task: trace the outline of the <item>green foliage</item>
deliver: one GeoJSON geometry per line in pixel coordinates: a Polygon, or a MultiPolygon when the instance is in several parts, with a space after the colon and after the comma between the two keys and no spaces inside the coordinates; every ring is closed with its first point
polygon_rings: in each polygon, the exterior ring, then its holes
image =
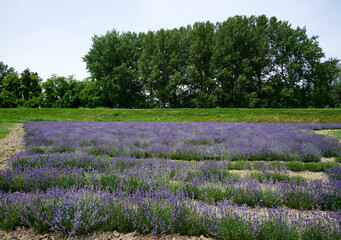
{"type": "Polygon", "coordinates": [[[289,162],[285,163],[285,166],[290,170],[296,172],[298,172],[306,170],[306,166],[303,162],[299,161],[291,161],[293,162],[289,162]]]}
{"type": "Polygon", "coordinates": [[[208,21],[207,23],[202,22],[198,22],[194,24],[193,28],[189,34],[189,38],[191,45],[189,51],[189,58],[188,65],[186,69],[186,72],[188,76],[186,83],[189,87],[189,96],[192,100],[189,106],[198,107],[213,107],[216,99],[214,92],[216,87],[215,81],[213,81],[214,75],[212,63],[211,59],[213,52],[213,41],[215,29],[215,25],[208,21]]]}
{"type": "Polygon", "coordinates": [[[7,231],[21,225],[22,223],[20,213],[21,209],[22,211],[22,206],[14,205],[16,206],[11,206],[5,205],[0,208],[0,219],[1,219],[0,223],[1,229],[7,231]]]}
{"type": "Polygon", "coordinates": [[[73,76],[66,77],[53,75],[46,81],[42,85],[45,91],[42,96],[41,103],[41,107],[68,108],[74,108],[83,106],[82,92],[86,87],[87,82],[76,81],[73,76]]]}
{"type": "Polygon", "coordinates": [[[341,70],[340,70],[341,68],[339,64],[339,73],[337,77],[335,82],[334,82],[332,86],[332,90],[331,92],[333,99],[335,108],[336,107],[341,107],[341,70]]]}
{"type": "Polygon", "coordinates": [[[341,140],[341,130],[334,130],[331,132],[331,136],[340,140],[341,140]]]}
{"type": "Polygon", "coordinates": [[[335,161],[339,163],[341,163],[341,155],[337,155],[339,156],[336,156],[335,161]]]}
{"type": "Polygon", "coordinates": [[[180,107],[182,103],[181,99],[185,93],[181,88],[185,83],[185,67],[187,66],[188,58],[188,50],[189,44],[188,35],[189,29],[183,28],[178,29],[166,30],[162,29],[156,32],[149,31],[142,39],[142,52],[139,61],[139,67],[141,74],[141,78],[143,82],[143,90],[145,91],[149,107],[180,107]]]}
{"type": "Polygon", "coordinates": [[[95,105],[100,106],[120,108],[124,108],[139,107],[143,106],[142,84],[137,75],[138,73],[138,68],[137,63],[141,53],[141,36],[130,32],[120,34],[115,30],[109,31],[103,36],[99,36],[95,35],[92,39],[93,42],[92,47],[89,52],[85,55],[83,59],[87,64],[87,68],[91,74],[96,87],[100,88],[102,101],[100,101],[101,105],[95,105]]]}
{"type": "Polygon", "coordinates": [[[38,109],[19,108],[15,109],[0,109],[1,120],[3,123],[27,121],[104,121],[184,121],[233,122],[318,122],[322,123],[331,122],[341,122],[341,109],[232,109],[224,109],[220,108],[212,109],[148,109],[115,109],[101,108],[91,109],[87,108],[71,109],[54,109],[42,108],[38,109]]]}
{"type": "Polygon", "coordinates": [[[340,234],[335,231],[334,230],[331,234],[327,234],[324,227],[319,223],[314,223],[316,224],[312,224],[309,226],[307,226],[306,230],[302,232],[302,235],[300,239],[305,240],[313,240],[328,239],[326,238],[336,240],[340,238],[340,234]]]}
{"type": "Polygon", "coordinates": [[[21,99],[20,90],[20,80],[17,74],[12,73],[12,74],[7,75],[2,81],[2,86],[0,94],[0,107],[5,107],[9,108],[17,106],[20,99],[21,99]]]}
{"type": "Polygon", "coordinates": [[[290,180],[290,177],[286,174],[279,172],[271,173],[253,172],[249,174],[249,177],[252,179],[257,179],[261,182],[265,181],[263,180],[268,180],[272,179],[274,181],[281,181],[290,180]]]}
{"type": "Polygon", "coordinates": [[[10,133],[10,128],[12,127],[13,123],[5,122],[0,122],[0,139],[6,137],[7,134],[10,133]]]}
{"type": "Polygon", "coordinates": [[[318,44],[316,36],[308,38],[305,28],[292,28],[288,22],[279,21],[274,17],[268,19],[264,14],[258,17],[234,16],[221,23],[213,24],[209,22],[197,22],[191,27],[168,30],[161,29],[155,32],[150,31],[145,34],[119,33],[114,30],[103,36],[94,36],[92,47],[84,59],[95,83],[105,92],[105,102],[111,107],[254,107],[324,107],[333,105],[333,97],[331,93],[331,88],[335,75],[338,71],[337,66],[338,60],[329,60],[323,61],[324,55],[318,44]],[[135,96],[140,97],[140,104],[124,104],[128,101],[118,96],[129,96],[129,92],[125,86],[130,84],[137,86],[135,96]],[[134,60],[138,64],[133,64],[130,60],[134,60]],[[141,80],[138,84],[135,79],[141,80]]]}
{"type": "Polygon", "coordinates": [[[41,83],[41,79],[37,73],[32,73],[29,69],[25,69],[20,75],[20,76],[15,72],[13,68],[9,68],[0,61],[0,107],[5,108],[21,107],[21,106],[34,108],[39,107],[41,93],[42,93],[41,83]]]}
{"type": "Polygon", "coordinates": [[[21,84],[19,88],[21,96],[24,101],[27,101],[37,97],[39,97],[42,92],[41,84],[40,84],[42,80],[41,79],[38,75],[37,73],[34,73],[29,70],[30,69],[26,69],[20,74],[20,78],[21,84]]]}
{"type": "Polygon", "coordinates": [[[145,33],[109,31],[104,35],[95,35],[92,39],[92,45],[89,51],[83,58],[91,77],[83,81],[77,81],[71,76],[67,77],[54,75],[42,84],[38,74],[26,69],[20,75],[0,61],[0,108],[22,107],[34,108],[41,107],[71,108],[82,107],[139,108],[182,108],[186,107],[209,108],[217,107],[260,108],[280,108],[337,107],[341,104],[340,66],[337,59],[324,59],[324,54],[318,43],[316,36],[309,37],[305,28],[293,28],[288,22],[279,20],[275,17],[268,18],[264,15],[259,16],[236,16],[215,24],[208,22],[197,22],[190,26],[168,30],[162,29],[145,33]]]}
{"type": "Polygon", "coordinates": [[[229,165],[229,169],[234,170],[240,170],[251,169],[251,165],[250,162],[244,161],[237,161],[233,162],[230,162],[229,165]]]}

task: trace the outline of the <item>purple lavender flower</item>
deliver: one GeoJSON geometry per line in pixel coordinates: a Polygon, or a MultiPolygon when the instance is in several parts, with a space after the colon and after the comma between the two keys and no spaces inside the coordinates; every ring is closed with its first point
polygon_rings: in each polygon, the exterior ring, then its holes
{"type": "Polygon", "coordinates": [[[340,145],[337,140],[312,133],[311,129],[332,128],[341,128],[341,124],[206,123],[151,122],[26,122],[25,149],[11,158],[11,169],[0,170],[0,228],[8,230],[17,226],[30,226],[39,231],[62,231],[70,236],[100,230],[137,231],[141,233],[201,235],[229,239],[288,239],[327,238],[338,239],[341,232],[341,186],[339,166],[325,170],[331,181],[292,181],[284,169],[264,164],[257,166],[262,176],[258,178],[244,178],[229,174],[229,160],[248,160],[319,161],[322,156],[333,156],[340,153],[340,145]],[[176,161],[183,160],[199,160],[195,161],[176,161]]]}

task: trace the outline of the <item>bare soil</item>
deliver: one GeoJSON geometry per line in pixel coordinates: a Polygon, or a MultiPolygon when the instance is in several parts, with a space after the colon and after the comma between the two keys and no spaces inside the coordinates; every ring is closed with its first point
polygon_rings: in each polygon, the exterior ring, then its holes
{"type": "Polygon", "coordinates": [[[0,140],[0,169],[6,168],[8,165],[8,159],[14,154],[18,152],[22,149],[23,145],[23,138],[24,132],[23,125],[22,123],[18,123],[14,125],[14,126],[11,130],[11,131],[5,138],[1,139],[0,140]]]}
{"type": "MultiPolygon", "coordinates": [[[[317,180],[328,181],[328,176],[323,172],[311,172],[309,171],[295,172],[288,170],[287,171],[290,177],[291,176],[299,176],[303,177],[308,180],[317,180]]],[[[246,177],[251,173],[255,173],[259,171],[255,170],[229,170],[229,172],[234,173],[241,175],[241,177],[246,177]]]]}
{"type": "Polygon", "coordinates": [[[335,157],[328,158],[322,157],[320,161],[323,162],[335,162],[335,157]]]}
{"type": "MultiPolygon", "coordinates": [[[[22,227],[18,227],[12,231],[8,231],[8,232],[0,230],[0,240],[7,240],[11,239],[12,240],[16,239],[17,240],[60,240],[64,239],[95,240],[112,240],[110,239],[117,240],[142,240],[161,239],[161,237],[152,236],[151,234],[139,234],[134,232],[132,233],[123,234],[116,231],[101,232],[97,233],[93,233],[81,236],[74,237],[70,237],[66,236],[61,233],[43,233],[41,234],[34,231],[34,230],[22,227]]],[[[210,240],[213,238],[209,238],[202,236],[193,236],[191,237],[187,236],[183,236],[176,234],[172,235],[163,236],[162,239],[181,240],[210,240]]]]}
{"type": "MultiPolygon", "coordinates": [[[[337,131],[340,129],[325,129],[321,130],[315,130],[313,131],[314,133],[326,136],[334,137],[333,135],[333,131],[337,131]]],[[[338,141],[341,143],[341,140],[338,141]]]]}

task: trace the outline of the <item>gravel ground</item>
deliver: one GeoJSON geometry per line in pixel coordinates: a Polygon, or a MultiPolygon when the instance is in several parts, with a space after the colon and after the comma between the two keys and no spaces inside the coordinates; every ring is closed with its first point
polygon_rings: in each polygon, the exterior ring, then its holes
{"type": "MultiPolygon", "coordinates": [[[[324,129],[322,130],[314,130],[313,132],[317,134],[328,136],[333,137],[333,131],[337,131],[340,129],[333,130],[335,129],[324,129]]],[[[338,141],[341,143],[341,140],[338,141]]]]}
{"type": "MultiPolygon", "coordinates": [[[[87,235],[74,237],[69,238],[60,233],[44,233],[40,234],[31,229],[26,228],[22,227],[18,227],[12,231],[8,231],[8,232],[0,230],[0,239],[3,240],[10,240],[8,239],[15,240],[52,240],[73,239],[86,240],[84,239],[91,240],[112,240],[110,239],[117,240],[142,240],[161,239],[161,237],[154,237],[150,234],[146,235],[146,234],[131,233],[125,234],[120,233],[116,231],[93,233],[87,235]]],[[[176,235],[166,235],[162,239],[181,240],[210,240],[212,239],[202,236],[192,237],[176,235]]]]}
{"type": "Polygon", "coordinates": [[[11,131],[5,138],[1,139],[0,140],[0,169],[2,169],[6,167],[8,162],[7,161],[11,155],[12,155],[18,152],[22,149],[23,145],[23,138],[24,132],[23,125],[22,123],[19,123],[15,124],[11,131]]]}
{"type": "MultiPolygon", "coordinates": [[[[309,171],[295,172],[288,170],[287,171],[290,177],[291,176],[300,176],[305,178],[308,180],[317,180],[328,181],[328,176],[323,172],[311,172],[309,171]]],[[[229,170],[230,173],[235,173],[239,174],[243,177],[245,178],[246,177],[250,174],[260,172],[256,170],[229,170]]]]}

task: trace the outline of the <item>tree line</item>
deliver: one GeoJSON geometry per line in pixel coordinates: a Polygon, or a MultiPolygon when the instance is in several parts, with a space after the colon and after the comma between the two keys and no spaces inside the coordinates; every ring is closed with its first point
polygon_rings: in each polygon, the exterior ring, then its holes
{"type": "Polygon", "coordinates": [[[37,73],[33,72],[26,68],[22,73],[18,74],[15,70],[2,62],[0,62],[0,108],[12,108],[19,107],[36,108],[40,107],[47,108],[67,108],[90,107],[96,107],[102,105],[95,105],[96,98],[92,95],[93,91],[98,91],[92,82],[88,80],[78,81],[72,76],[68,76],[68,77],[53,75],[44,82],[42,80],[37,73]]]}
{"type": "Polygon", "coordinates": [[[308,37],[305,28],[294,28],[286,21],[281,21],[274,17],[268,18],[264,15],[256,17],[236,16],[215,24],[208,21],[169,30],[162,29],[145,33],[109,31],[104,35],[95,35],[92,39],[92,46],[83,58],[91,77],[83,81],[77,81],[72,77],[62,77],[54,75],[43,84],[36,73],[25,70],[26,74],[0,74],[0,107],[20,106],[37,107],[109,107],[113,108],[198,107],[210,108],[215,107],[271,107],[275,108],[296,107],[332,107],[339,106],[341,102],[340,66],[337,59],[327,59],[318,43],[316,36],[308,37]],[[17,75],[17,82],[22,84],[15,90],[8,90],[8,82],[12,81],[8,75],[17,75]],[[29,84],[37,88],[24,94],[26,88],[31,89],[29,84]],[[24,80],[28,74],[30,80],[24,80]]]}

